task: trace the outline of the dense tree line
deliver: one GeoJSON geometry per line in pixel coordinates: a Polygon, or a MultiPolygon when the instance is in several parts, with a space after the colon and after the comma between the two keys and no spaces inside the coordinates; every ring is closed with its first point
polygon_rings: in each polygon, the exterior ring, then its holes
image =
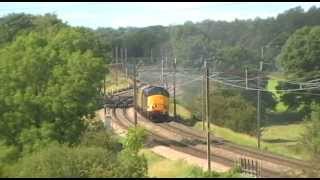
{"type": "MultiPolygon", "coordinates": [[[[269,43],[274,45],[264,50],[264,62],[275,64],[276,56],[280,53],[282,47],[291,34],[295,32],[296,30],[305,26],[309,26],[320,25],[320,9],[312,6],[308,11],[304,11],[301,7],[296,7],[288,10],[275,17],[264,19],[259,18],[247,20],[236,20],[231,22],[221,21],[205,20],[201,22],[195,23],[188,21],[182,25],[168,26],[153,26],[142,28],[121,28],[117,29],[107,28],[99,28],[95,31],[101,36],[111,40],[112,47],[127,47],[129,56],[132,57],[150,57],[152,48],[152,56],[159,57],[166,52],[170,56],[176,56],[178,63],[185,65],[200,66],[205,58],[212,60],[215,59],[221,61],[225,64],[225,69],[242,69],[247,66],[253,68],[257,68],[261,59],[261,48],[269,43]]],[[[265,67],[270,70],[276,70],[275,65],[265,67]]]]}

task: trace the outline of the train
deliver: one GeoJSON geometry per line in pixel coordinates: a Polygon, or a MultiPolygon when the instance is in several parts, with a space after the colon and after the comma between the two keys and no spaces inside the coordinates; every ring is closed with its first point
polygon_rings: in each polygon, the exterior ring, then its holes
{"type": "Polygon", "coordinates": [[[167,120],[169,116],[169,93],[165,88],[157,86],[147,85],[143,85],[137,88],[137,110],[142,114],[149,119],[154,122],[163,122],[167,120]]]}

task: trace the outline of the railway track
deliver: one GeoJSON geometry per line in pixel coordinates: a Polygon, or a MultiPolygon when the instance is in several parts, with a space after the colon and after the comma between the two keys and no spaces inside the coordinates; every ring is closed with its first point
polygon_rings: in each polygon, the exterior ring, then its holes
{"type": "MultiPolygon", "coordinates": [[[[207,157],[207,153],[205,149],[194,146],[186,142],[177,141],[171,138],[166,137],[162,135],[157,134],[152,131],[147,129],[147,131],[150,137],[151,137],[155,144],[162,145],[166,146],[180,152],[183,152],[202,159],[206,159],[207,157]]],[[[112,111],[114,119],[122,128],[127,129],[130,127],[134,126],[133,122],[132,121],[128,116],[125,109],[113,109],[113,111],[112,111]]],[[[211,157],[214,161],[215,162],[226,166],[231,167],[235,165],[235,161],[232,158],[219,155],[215,154],[212,151],[211,156],[211,157]]],[[[262,177],[281,177],[281,175],[268,169],[262,169],[262,177]]]]}
{"type": "MultiPolygon", "coordinates": [[[[306,162],[290,158],[278,156],[267,152],[263,152],[252,149],[231,143],[222,139],[223,138],[216,138],[211,132],[211,137],[215,137],[211,140],[211,144],[212,143],[219,146],[223,146],[224,149],[237,153],[241,153],[252,158],[257,159],[272,159],[272,162],[293,168],[310,168],[310,167],[306,162]]],[[[186,137],[198,139],[200,141],[206,142],[206,135],[202,132],[185,126],[179,123],[174,122],[171,122],[167,123],[163,123],[158,125],[170,130],[171,131],[178,131],[180,135],[181,134],[186,137]]]]}
{"type": "MultiPolygon", "coordinates": [[[[211,133],[211,143],[213,144],[213,148],[219,148],[239,155],[248,157],[259,160],[265,164],[270,168],[263,168],[263,173],[264,171],[266,177],[278,177],[282,175],[278,172],[281,172],[287,167],[291,169],[298,170],[305,168],[311,168],[306,162],[298,160],[285,157],[278,156],[271,153],[258,151],[254,149],[231,143],[220,138],[215,137],[211,133]],[[279,170],[276,174],[275,169],[279,170]]],[[[181,136],[190,141],[184,142],[179,142],[176,139],[175,142],[171,142],[168,144],[163,144],[163,142],[168,141],[168,137],[159,136],[159,133],[151,132],[149,129],[148,131],[152,136],[159,143],[170,147],[170,143],[177,144],[180,146],[175,146],[176,150],[182,147],[181,145],[190,147],[191,142],[195,142],[198,144],[206,145],[206,135],[201,131],[194,129],[188,127],[179,123],[171,121],[172,122],[158,123],[155,125],[163,130],[177,135],[181,136]]],[[[206,148],[202,146],[202,148],[198,147],[187,153],[202,158],[206,158],[206,148]],[[203,153],[202,156],[194,152],[203,153]]],[[[121,122],[126,124],[126,128],[127,128],[133,125],[132,119],[128,117],[126,110],[121,113],[125,114],[119,119],[126,119],[121,122]]],[[[217,163],[216,158],[220,160],[222,164],[230,166],[233,164],[234,160],[229,158],[227,161],[226,158],[219,157],[212,154],[213,157],[217,163]]],[[[116,107],[129,107],[124,104],[128,101],[124,100],[116,107]]],[[[140,117],[138,121],[150,122],[150,121],[140,117]]]]}

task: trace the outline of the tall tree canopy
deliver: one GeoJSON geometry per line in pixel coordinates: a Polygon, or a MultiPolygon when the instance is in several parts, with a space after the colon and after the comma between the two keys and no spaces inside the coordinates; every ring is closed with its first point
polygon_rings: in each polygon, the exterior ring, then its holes
{"type": "MultiPolygon", "coordinates": [[[[31,140],[55,140],[61,142],[73,143],[77,141],[85,127],[83,121],[84,117],[90,116],[97,108],[96,98],[99,96],[99,89],[104,72],[104,61],[99,53],[96,49],[98,43],[95,39],[92,32],[83,28],[73,28],[52,23],[52,17],[45,16],[29,19],[35,25],[29,31],[10,38],[13,42],[5,44],[0,50],[0,133],[0,137],[5,140],[6,144],[13,145],[32,144],[31,140]]],[[[0,29],[6,27],[7,31],[17,26],[14,24],[11,26],[0,26],[0,29]]],[[[21,20],[27,21],[20,17],[21,20]]]]}
{"type": "MultiPolygon", "coordinates": [[[[289,38],[280,55],[279,56],[279,63],[283,69],[289,80],[299,82],[304,82],[316,79],[320,77],[320,37],[320,26],[316,26],[314,27],[305,27],[298,30],[289,38]]],[[[319,96],[313,96],[312,93],[317,94],[319,93],[319,89],[310,89],[312,90],[307,90],[303,93],[310,93],[312,94],[303,94],[287,93],[282,96],[283,101],[293,109],[300,108],[303,112],[310,113],[310,104],[313,102],[320,103],[320,99],[319,96]]],[[[299,88],[299,85],[287,84],[282,84],[278,87],[287,88],[299,88]]]]}

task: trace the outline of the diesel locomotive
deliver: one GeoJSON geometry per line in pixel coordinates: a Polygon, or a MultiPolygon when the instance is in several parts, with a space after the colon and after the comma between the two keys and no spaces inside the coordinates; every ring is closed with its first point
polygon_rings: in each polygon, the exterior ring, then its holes
{"type": "Polygon", "coordinates": [[[137,91],[137,110],[146,117],[154,122],[162,122],[168,119],[169,105],[169,93],[165,88],[156,86],[146,85],[142,85],[144,86],[139,87],[137,91]]]}

